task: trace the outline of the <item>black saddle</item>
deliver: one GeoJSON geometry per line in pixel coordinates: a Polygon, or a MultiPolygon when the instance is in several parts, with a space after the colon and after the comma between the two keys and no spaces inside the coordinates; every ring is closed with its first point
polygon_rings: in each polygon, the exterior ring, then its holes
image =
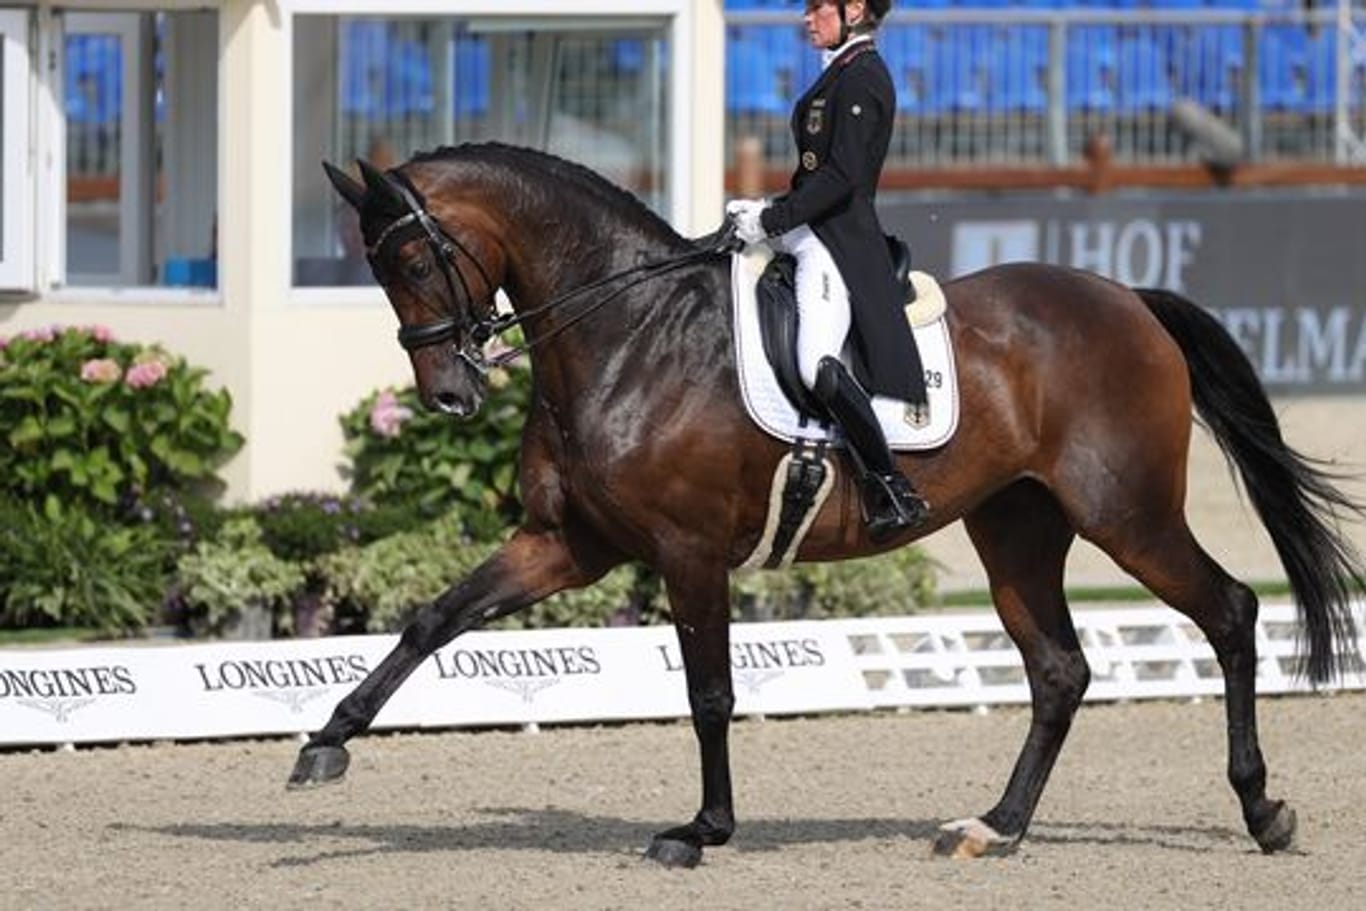
{"type": "MultiPolygon", "coordinates": [[[[801,380],[797,364],[796,346],[798,331],[798,314],[795,289],[795,258],[789,254],[775,254],[758,281],[756,291],[758,314],[764,351],[782,390],[798,411],[819,421],[825,421],[824,410],[801,380]]],[[[908,244],[889,234],[886,238],[894,267],[894,273],[904,301],[909,302],[915,297],[910,276],[912,264],[908,244]]],[[[853,373],[864,386],[868,385],[866,368],[854,350],[853,373]]]]}

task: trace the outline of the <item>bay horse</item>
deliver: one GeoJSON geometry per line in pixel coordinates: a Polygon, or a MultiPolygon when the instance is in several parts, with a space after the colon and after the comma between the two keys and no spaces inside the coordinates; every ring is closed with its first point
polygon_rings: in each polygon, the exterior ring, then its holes
{"type": "MultiPolygon", "coordinates": [[[[347,741],[364,730],[413,669],[454,637],[560,591],[590,584],[626,560],[642,560],[665,579],[701,761],[701,807],[690,822],[654,835],[645,855],[666,865],[692,866],[736,829],[727,743],[734,702],[729,659],[729,574],[754,548],[764,527],[772,473],[788,446],[755,428],[742,406],[733,347],[729,257],[695,247],[634,197],[584,167],[529,149],[479,143],[422,154],[385,173],[361,161],[361,181],[325,164],[337,192],[359,212],[372,268],[394,309],[424,405],[455,416],[472,415],[485,397],[482,344],[504,324],[495,315],[495,291],[504,289],[529,340],[533,391],[523,434],[519,481],[527,518],[495,555],[416,614],[386,658],[338,705],[326,725],[302,747],[288,784],[299,788],[340,778],[348,765],[347,741]]],[[[1193,407],[1226,453],[1277,548],[1299,609],[1304,670],[1313,681],[1331,680],[1356,654],[1350,599],[1363,580],[1358,559],[1336,520],[1361,511],[1320,465],[1286,446],[1269,401],[1245,354],[1214,318],[1175,292],[1130,289],[1089,273],[1044,264],[1010,264],[954,280],[944,286],[961,385],[961,419],[956,434],[939,449],[900,455],[897,461],[933,507],[930,524],[877,546],[867,538],[852,480],[844,470],[797,554],[808,562],[850,558],[898,547],[961,518],[986,569],[996,610],[1023,658],[1032,695],[1031,726],[1002,797],[982,815],[942,826],[934,850],[960,856],[1007,853],[1022,840],[1091,676],[1071,621],[1063,587],[1065,557],[1078,534],[1099,547],[1154,594],[1196,623],[1214,648],[1225,682],[1229,777],[1250,834],[1266,853],[1291,846],[1297,819],[1285,802],[1268,798],[1254,705],[1256,595],[1201,549],[1183,516],[1193,407]]]]}

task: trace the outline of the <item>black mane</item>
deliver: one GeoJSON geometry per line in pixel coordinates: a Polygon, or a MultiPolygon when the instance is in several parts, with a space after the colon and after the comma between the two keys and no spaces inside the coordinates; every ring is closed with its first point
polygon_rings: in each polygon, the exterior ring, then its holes
{"type": "Polygon", "coordinates": [[[409,162],[416,164],[434,162],[466,162],[501,170],[511,167],[544,177],[558,187],[570,186],[611,209],[637,230],[674,242],[682,239],[676,230],[635,195],[582,164],[531,148],[490,141],[440,147],[434,150],[416,153],[409,162]]]}

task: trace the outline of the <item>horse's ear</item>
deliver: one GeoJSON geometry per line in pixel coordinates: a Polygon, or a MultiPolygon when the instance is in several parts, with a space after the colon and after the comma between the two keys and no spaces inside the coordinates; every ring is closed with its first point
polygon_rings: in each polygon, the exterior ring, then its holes
{"type": "Polygon", "coordinates": [[[406,212],[409,206],[393,179],[363,159],[358,159],[357,162],[366,186],[377,202],[381,211],[406,212]]]}
{"type": "Polygon", "coordinates": [[[342,198],[355,209],[359,210],[366,195],[366,187],[345,172],[326,161],[322,161],[322,166],[327,176],[335,189],[342,198]]]}

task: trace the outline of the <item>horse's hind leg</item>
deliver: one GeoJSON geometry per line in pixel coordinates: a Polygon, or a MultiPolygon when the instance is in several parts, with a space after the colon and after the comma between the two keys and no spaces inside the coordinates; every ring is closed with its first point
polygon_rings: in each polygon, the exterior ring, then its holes
{"type": "Polygon", "coordinates": [[[1133,521],[1104,540],[1097,541],[1118,563],[1165,602],[1194,621],[1213,647],[1224,676],[1228,748],[1228,777],[1238,797],[1247,828],[1264,852],[1270,853],[1291,847],[1296,825],[1295,813],[1286,804],[1266,797],[1266,767],[1260,750],[1255,711],[1255,681],[1257,662],[1255,634],[1258,600],[1250,588],[1228,575],[1197,543],[1183,519],[1178,515],[1164,522],[1133,521]]]}
{"type": "Polygon", "coordinates": [[[995,606],[1007,632],[1022,653],[1032,696],[1031,726],[1003,796],[993,808],[981,816],[944,824],[933,846],[936,854],[965,858],[1010,852],[1024,835],[1089,682],[1090,673],[1073,628],[1063,591],[1063,570],[1074,532],[1056,501],[1046,489],[1032,481],[1022,481],[1001,492],[964,518],[968,533],[987,571],[995,606]]]}
{"type": "Polygon", "coordinates": [[[287,785],[292,789],[340,779],[350,761],[343,743],[367,728],[393,693],[428,656],[463,632],[516,611],[565,588],[587,584],[602,574],[611,564],[608,560],[590,570],[582,566],[559,533],[532,533],[519,531],[496,553],[464,579],[419,612],[402,632],[398,644],[375,669],[337,705],[329,721],[301,750],[287,785]]]}

